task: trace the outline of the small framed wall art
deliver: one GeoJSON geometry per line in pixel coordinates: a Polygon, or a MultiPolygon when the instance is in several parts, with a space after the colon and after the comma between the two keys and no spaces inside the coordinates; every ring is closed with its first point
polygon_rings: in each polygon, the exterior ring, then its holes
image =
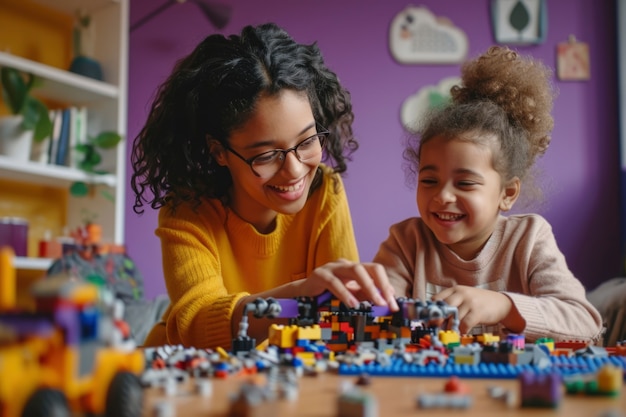
{"type": "Polygon", "coordinates": [[[492,24],[495,41],[502,44],[509,44],[526,45],[542,43],[545,39],[547,30],[547,11],[546,0],[491,0],[491,10],[492,24]]]}
{"type": "Polygon", "coordinates": [[[565,81],[581,81],[590,79],[590,65],[589,48],[587,43],[577,41],[574,35],[570,35],[568,41],[557,44],[557,75],[560,80],[565,81]]]}
{"type": "Polygon", "coordinates": [[[430,10],[423,6],[414,6],[410,5],[396,15],[390,25],[389,38],[391,54],[397,62],[405,64],[453,64],[462,62],[468,52],[468,39],[464,32],[445,17],[435,16],[430,10]]]}

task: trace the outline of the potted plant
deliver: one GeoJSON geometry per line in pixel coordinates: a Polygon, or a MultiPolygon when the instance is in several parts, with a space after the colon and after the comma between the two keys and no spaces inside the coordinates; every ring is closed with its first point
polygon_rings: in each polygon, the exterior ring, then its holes
{"type": "Polygon", "coordinates": [[[100,63],[93,58],[94,54],[95,31],[91,21],[91,16],[85,13],[81,10],[77,10],[75,24],[73,32],[74,57],[71,63],[69,70],[72,72],[102,81],[103,79],[103,72],[100,63]]]}
{"type": "Polygon", "coordinates": [[[49,116],[49,110],[43,102],[31,95],[31,91],[36,85],[38,79],[32,74],[22,72],[14,68],[5,66],[0,68],[3,102],[13,116],[1,118],[0,137],[3,148],[2,153],[28,160],[32,141],[41,142],[52,133],[52,123],[49,116]],[[20,152],[20,155],[10,155],[9,150],[13,152],[20,152]]]}
{"type": "MultiPolygon", "coordinates": [[[[105,131],[95,136],[89,136],[87,142],[76,145],[74,149],[83,156],[79,160],[78,167],[89,174],[100,175],[108,173],[97,168],[102,160],[100,150],[112,149],[117,146],[122,139],[121,135],[116,132],[110,131],[105,131]]],[[[70,188],[71,195],[78,197],[89,195],[89,185],[82,181],[77,181],[72,184],[70,188]]],[[[111,200],[114,198],[106,193],[102,193],[107,199],[111,200]]]]}

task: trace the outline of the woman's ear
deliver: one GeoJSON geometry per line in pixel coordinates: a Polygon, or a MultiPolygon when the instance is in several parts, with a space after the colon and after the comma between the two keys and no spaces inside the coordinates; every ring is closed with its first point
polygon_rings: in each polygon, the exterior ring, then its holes
{"type": "Polygon", "coordinates": [[[209,151],[212,156],[220,166],[226,166],[227,164],[225,155],[226,151],[221,143],[215,139],[214,139],[207,135],[206,139],[209,151]]]}
{"type": "Polygon", "coordinates": [[[504,188],[502,192],[501,201],[499,206],[501,211],[509,211],[513,206],[515,202],[519,196],[521,187],[521,182],[518,177],[514,177],[514,178],[508,181],[504,188]]]}

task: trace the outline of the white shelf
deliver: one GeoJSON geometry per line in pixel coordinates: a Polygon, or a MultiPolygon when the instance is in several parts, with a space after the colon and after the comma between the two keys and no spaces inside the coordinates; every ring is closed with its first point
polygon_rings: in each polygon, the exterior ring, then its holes
{"type": "Polygon", "coordinates": [[[111,3],[119,3],[121,0],[65,0],[61,1],[57,0],[34,0],[39,4],[62,11],[68,14],[73,14],[76,10],[81,9],[89,13],[107,6],[111,3]]]}
{"type": "Polygon", "coordinates": [[[40,97],[79,104],[87,104],[94,101],[99,101],[105,99],[109,99],[116,100],[119,96],[119,89],[113,85],[36,62],[29,60],[4,52],[0,52],[0,66],[7,66],[33,74],[43,79],[43,84],[34,88],[33,93],[40,97]]]}
{"type": "Polygon", "coordinates": [[[53,264],[53,259],[49,258],[40,258],[18,257],[14,257],[14,268],[22,270],[32,270],[45,271],[53,264]]]}
{"type": "MultiPolygon", "coordinates": [[[[31,90],[34,95],[59,107],[70,106],[86,106],[88,115],[87,119],[88,135],[94,136],[104,131],[116,131],[127,141],[127,92],[129,0],[31,0],[46,8],[72,16],[79,10],[89,14],[94,28],[93,58],[102,66],[104,82],[6,52],[0,52],[0,66],[9,66],[18,70],[35,75],[41,82],[31,90]]],[[[123,245],[124,237],[126,144],[122,142],[116,148],[101,151],[102,161],[96,168],[108,173],[104,175],[89,174],[79,169],[35,162],[19,162],[0,155],[0,178],[31,184],[50,186],[58,188],[69,188],[76,180],[96,185],[97,191],[85,197],[68,196],[66,215],[59,226],[73,229],[83,224],[85,211],[93,213],[102,227],[104,240],[123,245]]],[[[17,212],[7,214],[24,217],[24,213],[17,212]]],[[[33,19],[25,12],[25,22],[33,19]]],[[[45,46],[47,39],[41,39],[41,43],[45,46]]],[[[26,266],[34,261],[28,260],[26,266]]]]}
{"type": "Polygon", "coordinates": [[[48,164],[26,161],[28,162],[17,162],[5,156],[0,155],[0,178],[46,185],[57,187],[68,187],[73,183],[77,181],[82,181],[91,184],[102,184],[112,187],[116,186],[117,182],[116,176],[110,174],[100,175],[90,175],[78,169],[48,164]]]}

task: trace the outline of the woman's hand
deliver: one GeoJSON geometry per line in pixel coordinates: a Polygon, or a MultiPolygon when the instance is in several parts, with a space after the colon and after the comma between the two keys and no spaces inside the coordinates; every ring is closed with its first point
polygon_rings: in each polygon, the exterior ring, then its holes
{"type": "Polygon", "coordinates": [[[316,296],[328,290],[349,307],[356,308],[361,301],[369,301],[376,305],[387,306],[393,311],[397,311],[398,307],[393,289],[383,266],[375,263],[363,263],[353,262],[343,259],[328,263],[315,269],[309,277],[300,281],[298,291],[301,295],[316,296]]]}
{"type": "Polygon", "coordinates": [[[486,325],[493,325],[501,323],[512,332],[522,332],[526,324],[509,297],[504,294],[494,291],[465,286],[455,286],[446,289],[433,296],[434,301],[441,300],[458,309],[458,318],[460,322],[459,328],[460,334],[466,334],[475,326],[483,324],[486,325]]]}

